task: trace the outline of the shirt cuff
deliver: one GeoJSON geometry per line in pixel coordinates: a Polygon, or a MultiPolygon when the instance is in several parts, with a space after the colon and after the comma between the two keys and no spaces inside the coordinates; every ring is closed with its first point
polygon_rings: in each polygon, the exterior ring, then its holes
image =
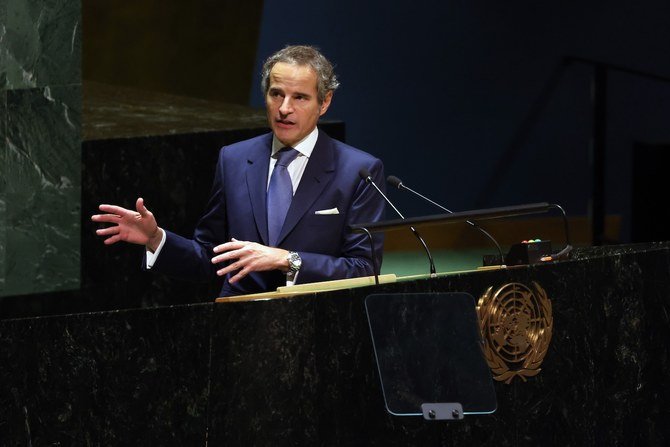
{"type": "Polygon", "coordinates": [[[159,255],[161,250],[165,243],[166,239],[166,232],[161,229],[162,234],[162,238],[160,243],[155,252],[152,253],[150,250],[146,249],[146,268],[151,269],[159,255]]]}

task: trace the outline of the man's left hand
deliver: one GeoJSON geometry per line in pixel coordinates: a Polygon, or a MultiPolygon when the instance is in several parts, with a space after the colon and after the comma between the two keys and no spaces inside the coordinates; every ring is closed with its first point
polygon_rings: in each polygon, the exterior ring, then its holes
{"type": "Polygon", "coordinates": [[[239,241],[233,238],[231,241],[217,246],[212,250],[218,255],[212,258],[212,263],[216,264],[227,261],[232,261],[229,265],[217,271],[217,275],[223,276],[229,273],[237,271],[237,273],[229,279],[229,283],[234,283],[248,275],[250,272],[257,271],[280,270],[284,272],[288,271],[288,262],[287,257],[289,252],[283,249],[265,246],[255,242],[239,241]]]}

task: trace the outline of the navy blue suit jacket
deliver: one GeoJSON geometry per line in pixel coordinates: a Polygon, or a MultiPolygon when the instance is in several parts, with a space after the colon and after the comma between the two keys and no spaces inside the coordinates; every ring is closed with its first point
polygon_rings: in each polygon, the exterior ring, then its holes
{"type": "MultiPolygon", "coordinates": [[[[370,171],[373,179],[382,188],[384,184],[383,164],[379,159],[327,136],[323,131],[319,131],[318,139],[296,191],[279,238],[278,247],[298,252],[302,259],[302,266],[296,282],[303,283],[362,276],[373,275],[370,245],[366,235],[354,234],[346,229],[351,224],[382,220],[385,204],[383,198],[368,184],[359,177],[359,171],[364,168],[370,171]],[[337,208],[340,214],[323,216],[315,211],[337,208]]],[[[166,241],[152,269],[173,276],[194,280],[211,279],[222,265],[212,265],[213,247],[234,238],[268,245],[266,206],[266,194],[272,138],[271,133],[221,148],[212,192],[206,212],[197,225],[193,239],[188,239],[167,231],[166,241]]],[[[244,294],[275,290],[279,286],[285,285],[285,275],[279,271],[253,272],[233,285],[225,280],[220,296],[244,294]]],[[[381,234],[376,234],[374,239],[378,267],[380,268],[383,239],[381,234]]]]}

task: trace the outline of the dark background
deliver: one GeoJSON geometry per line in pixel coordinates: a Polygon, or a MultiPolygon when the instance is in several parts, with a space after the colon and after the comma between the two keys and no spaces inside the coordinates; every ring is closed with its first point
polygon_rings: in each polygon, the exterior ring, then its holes
{"type": "MultiPolygon", "coordinates": [[[[575,56],[670,78],[670,3],[661,0],[566,2],[507,1],[387,2],[334,1],[244,2],[202,0],[188,5],[174,1],[147,0],[120,7],[113,2],[83,2],[84,41],[83,74],[86,79],[261,107],[264,102],[258,86],[263,58],[287,44],[307,43],[318,46],[335,63],[342,85],[327,116],[347,123],[347,141],[384,159],[387,171],[453,209],[460,210],[543,201],[561,203],[571,216],[588,215],[592,184],[589,157],[592,134],[592,66],[584,63],[565,64],[566,57],[575,56]]],[[[670,84],[610,69],[607,95],[606,214],[623,216],[619,242],[630,241],[634,201],[663,200],[662,190],[640,191],[633,197],[633,147],[636,142],[654,145],[670,142],[670,84]]],[[[391,195],[410,216],[435,212],[396,192],[391,195]]],[[[657,173],[644,171],[639,177],[657,173]]]]}
{"type": "MultiPolygon", "coordinates": [[[[263,13],[256,72],[262,59],[284,43],[313,42],[337,63],[342,85],[329,114],[346,122],[348,141],[382,157],[388,174],[394,174],[451,207],[458,210],[544,201],[561,203],[571,215],[587,215],[591,190],[589,160],[592,121],[591,100],[592,67],[580,63],[564,65],[566,56],[576,56],[670,77],[670,3],[661,1],[616,2],[463,1],[438,2],[293,2],[290,14],[277,2],[266,2],[263,13]]],[[[630,239],[634,142],[670,143],[670,84],[610,71],[607,114],[606,213],[623,215],[621,241],[630,239]]],[[[434,210],[410,204],[410,197],[394,196],[410,213],[423,214],[434,210]]],[[[259,106],[263,103],[258,89],[252,87],[252,103],[259,106]]],[[[661,167],[647,175],[661,174],[661,167]]]]}

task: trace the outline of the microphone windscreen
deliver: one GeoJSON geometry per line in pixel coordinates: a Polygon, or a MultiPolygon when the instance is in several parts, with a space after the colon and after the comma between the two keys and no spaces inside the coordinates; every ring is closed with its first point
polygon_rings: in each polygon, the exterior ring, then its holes
{"type": "Polygon", "coordinates": [[[398,178],[398,177],[391,175],[387,177],[387,182],[391,185],[397,188],[400,188],[400,186],[402,183],[401,179],[398,178]]]}
{"type": "Polygon", "coordinates": [[[359,175],[361,178],[362,179],[368,181],[368,179],[371,175],[369,170],[365,168],[363,168],[359,170],[359,175]]]}

